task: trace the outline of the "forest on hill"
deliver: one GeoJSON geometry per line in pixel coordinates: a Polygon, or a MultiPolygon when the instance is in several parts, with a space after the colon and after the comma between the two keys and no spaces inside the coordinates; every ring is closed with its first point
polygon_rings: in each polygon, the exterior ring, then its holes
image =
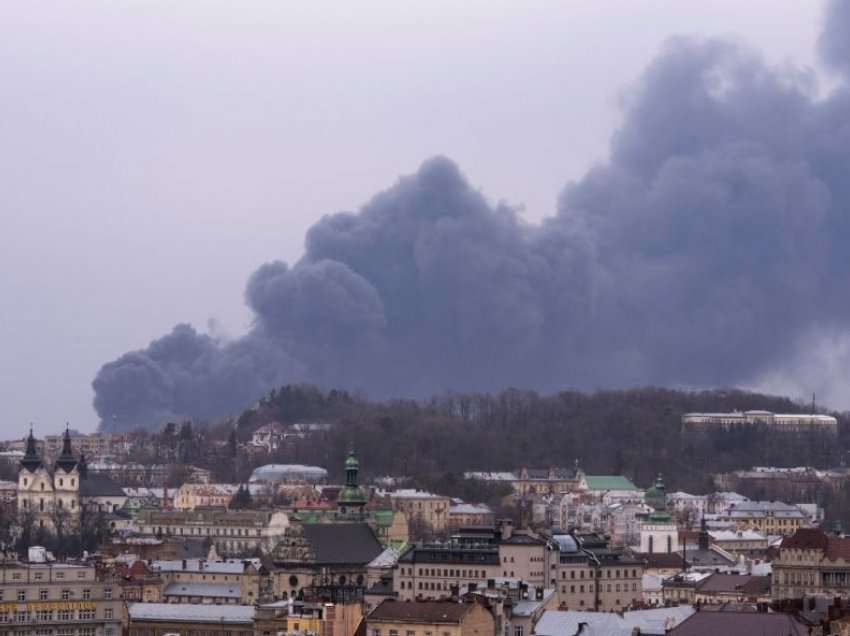
{"type": "MultiPolygon", "coordinates": [[[[850,416],[834,413],[839,420],[839,439],[826,445],[820,440],[784,442],[774,436],[746,435],[720,440],[714,448],[697,452],[682,445],[681,415],[688,412],[721,412],[757,409],[788,413],[809,413],[811,406],[785,398],[737,390],[686,391],[653,387],[589,393],[565,391],[550,395],[515,389],[495,393],[449,393],[424,401],[403,400],[371,401],[343,391],[323,391],[311,386],[288,385],[275,390],[236,420],[238,437],[247,440],[255,429],[266,423],[326,422],[334,426],[291,442],[275,454],[274,461],[316,464],[326,467],[334,478],[341,478],[342,462],[349,447],[355,446],[366,476],[403,475],[422,485],[438,485],[459,492],[465,487],[460,476],[464,471],[508,470],[523,467],[571,466],[575,461],[589,474],[621,474],[646,487],[662,472],[669,489],[705,492],[712,488],[710,474],[759,465],[811,465],[823,468],[838,464],[846,449],[850,416]]],[[[233,425],[232,421],[219,426],[221,436],[233,425]]]]}

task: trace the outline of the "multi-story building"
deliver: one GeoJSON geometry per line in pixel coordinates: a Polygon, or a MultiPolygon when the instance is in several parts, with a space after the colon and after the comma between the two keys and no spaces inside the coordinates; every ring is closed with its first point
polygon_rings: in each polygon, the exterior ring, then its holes
{"type": "Polygon", "coordinates": [[[812,528],[805,528],[796,531],[792,536],[783,538],[778,557],[772,561],[772,595],[774,600],[797,599],[812,595],[820,595],[832,597],[850,598],[850,537],[827,535],[823,530],[812,528]]]}
{"type": "Polygon", "coordinates": [[[485,504],[471,504],[460,502],[453,502],[448,510],[447,527],[453,530],[465,526],[492,526],[495,522],[495,516],[493,510],[485,504]]]}
{"type": "MultiPolygon", "coordinates": [[[[94,433],[89,435],[72,434],[71,436],[74,447],[81,453],[90,458],[111,457],[117,457],[124,456],[130,450],[132,443],[131,437],[133,433],[94,433]]],[[[64,435],[45,435],[43,444],[44,452],[48,457],[56,457],[60,454],[64,444],[64,435]]]]}
{"type": "Polygon", "coordinates": [[[190,511],[203,507],[228,507],[239,488],[237,485],[225,483],[215,484],[206,484],[186,483],[179,488],[174,498],[174,510],[190,511]]]}
{"type": "Polygon", "coordinates": [[[418,525],[423,525],[432,530],[438,532],[446,530],[449,520],[449,510],[452,503],[450,497],[435,494],[415,489],[401,489],[387,493],[392,505],[393,510],[403,512],[410,526],[414,528],[418,525]]]}
{"type": "Polygon", "coordinates": [[[590,534],[554,535],[559,547],[559,561],[556,567],[556,582],[561,606],[570,609],[580,609],[602,611],[620,611],[641,603],[643,598],[642,583],[644,563],[625,552],[613,549],[602,536],[590,534]]]}
{"type": "Polygon", "coordinates": [[[52,562],[0,562],[0,633],[30,634],[35,632],[40,636],[117,636],[121,635],[125,614],[119,586],[110,579],[100,577],[93,565],[52,562]]]}
{"type": "Polygon", "coordinates": [[[393,590],[400,601],[411,601],[418,598],[436,600],[448,597],[459,590],[461,585],[477,584],[501,577],[503,570],[497,545],[483,541],[479,543],[451,541],[453,542],[437,542],[410,546],[398,559],[393,579],[393,590]]]}
{"type": "Polygon", "coordinates": [[[515,494],[521,496],[547,494],[555,495],[577,490],[584,474],[577,461],[573,468],[558,467],[540,468],[531,468],[523,467],[514,471],[502,472],[465,472],[465,478],[508,484],[512,487],[515,494]]]}
{"type": "Polygon", "coordinates": [[[731,504],[728,509],[727,513],[719,518],[729,520],[739,530],[754,529],[766,535],[778,535],[789,536],[795,533],[798,529],[807,527],[811,525],[810,517],[798,506],[777,501],[748,501],[731,504]]]}
{"type": "Polygon", "coordinates": [[[149,564],[149,568],[160,576],[163,582],[162,598],[167,602],[174,603],[251,604],[271,601],[273,596],[272,581],[269,571],[262,564],[259,559],[229,559],[214,561],[202,559],[191,559],[160,561],[154,561],[149,564]]]}
{"type": "Polygon", "coordinates": [[[142,535],[150,537],[181,537],[199,539],[209,538],[219,554],[229,556],[240,556],[254,553],[258,549],[268,552],[278,544],[289,524],[289,516],[283,511],[199,509],[192,511],[174,511],[142,510],[137,514],[136,522],[142,535]]]}

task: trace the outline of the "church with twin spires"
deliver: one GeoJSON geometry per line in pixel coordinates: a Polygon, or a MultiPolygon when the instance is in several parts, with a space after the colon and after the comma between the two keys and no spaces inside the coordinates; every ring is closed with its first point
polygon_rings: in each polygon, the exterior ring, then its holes
{"type": "Polygon", "coordinates": [[[55,530],[57,524],[72,526],[79,524],[81,508],[105,512],[114,512],[126,502],[126,496],[120,486],[104,475],[89,475],[84,453],[77,458],[73,451],[70,432],[66,426],[62,450],[52,467],[48,465],[38,453],[36,440],[31,429],[27,441],[25,455],[21,460],[18,475],[17,502],[19,517],[30,515],[35,525],[55,530]]]}

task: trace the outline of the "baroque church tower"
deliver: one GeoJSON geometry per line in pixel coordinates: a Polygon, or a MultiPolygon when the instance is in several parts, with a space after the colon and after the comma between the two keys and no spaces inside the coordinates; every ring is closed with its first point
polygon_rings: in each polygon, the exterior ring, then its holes
{"type": "Polygon", "coordinates": [[[80,496],[79,498],[80,477],[77,461],[73,454],[69,429],[66,428],[63,443],[63,449],[52,470],[48,469],[38,452],[35,438],[31,428],[27,441],[25,455],[21,462],[18,477],[17,506],[20,515],[31,515],[35,525],[55,529],[55,523],[75,524],[79,518],[80,496]]]}

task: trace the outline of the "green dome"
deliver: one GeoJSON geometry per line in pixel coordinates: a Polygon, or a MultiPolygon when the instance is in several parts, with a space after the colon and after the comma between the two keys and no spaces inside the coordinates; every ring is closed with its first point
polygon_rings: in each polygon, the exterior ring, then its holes
{"type": "Polygon", "coordinates": [[[365,504],[367,501],[367,496],[364,490],[358,486],[353,487],[345,486],[340,492],[337,500],[339,504],[346,504],[350,505],[355,504],[365,504]]]}

